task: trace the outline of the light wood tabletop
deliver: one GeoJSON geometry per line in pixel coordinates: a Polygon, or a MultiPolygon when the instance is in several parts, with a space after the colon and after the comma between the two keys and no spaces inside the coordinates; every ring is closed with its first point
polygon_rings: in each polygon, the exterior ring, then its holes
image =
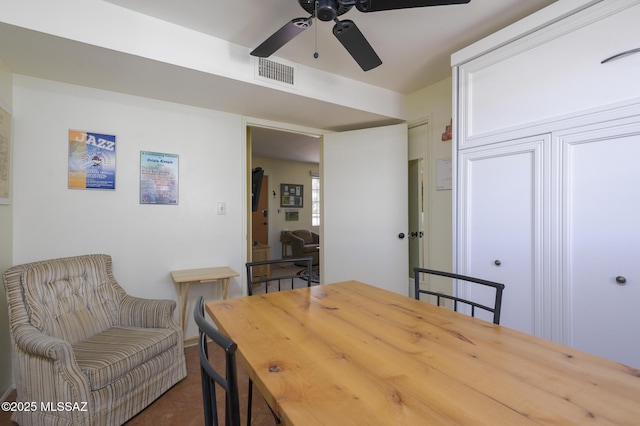
{"type": "Polygon", "coordinates": [[[207,303],[207,311],[219,328],[238,344],[239,359],[269,404],[286,425],[404,425],[467,424],[499,425],[536,424],[576,425],[597,424],[640,424],[640,371],[627,366],[514,330],[355,281],[339,283],[207,303]]]}
{"type": "Polygon", "coordinates": [[[238,272],[227,266],[221,266],[219,267],[211,267],[171,271],[170,274],[175,284],[178,285],[179,299],[178,303],[180,324],[184,336],[186,325],[186,312],[190,283],[206,283],[219,282],[223,290],[223,299],[227,298],[231,278],[239,276],[238,272]]]}

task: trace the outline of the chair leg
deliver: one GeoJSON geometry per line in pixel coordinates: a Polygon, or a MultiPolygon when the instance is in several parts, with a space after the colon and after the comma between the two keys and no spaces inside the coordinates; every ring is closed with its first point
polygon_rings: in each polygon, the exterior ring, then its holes
{"type": "MultiPolygon", "coordinates": [[[[249,379],[248,388],[248,398],[247,421],[247,426],[251,426],[252,400],[253,383],[251,379],[249,379]]],[[[274,418],[275,423],[277,424],[281,424],[281,421],[270,406],[268,406],[274,418]]]]}
{"type": "Polygon", "coordinates": [[[247,426],[250,426],[251,424],[252,402],[252,397],[253,383],[251,379],[249,379],[248,388],[248,399],[247,420],[247,426]]]}
{"type": "Polygon", "coordinates": [[[274,418],[276,424],[281,424],[281,420],[280,419],[269,405],[269,408],[274,418]]]}

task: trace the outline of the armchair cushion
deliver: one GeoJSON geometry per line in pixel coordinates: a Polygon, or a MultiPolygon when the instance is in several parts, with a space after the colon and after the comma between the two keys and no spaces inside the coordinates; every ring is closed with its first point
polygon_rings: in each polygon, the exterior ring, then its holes
{"type": "Polygon", "coordinates": [[[125,328],[119,327],[113,327],[85,341],[80,342],[72,346],[78,365],[83,373],[87,375],[91,390],[101,389],[111,384],[130,371],[159,355],[178,343],[176,339],[176,334],[166,329],[125,328]]]}

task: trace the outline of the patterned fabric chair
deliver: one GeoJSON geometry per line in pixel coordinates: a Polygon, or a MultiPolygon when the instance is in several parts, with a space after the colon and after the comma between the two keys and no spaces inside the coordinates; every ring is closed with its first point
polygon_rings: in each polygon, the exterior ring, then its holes
{"type": "Polygon", "coordinates": [[[9,312],[17,401],[37,403],[35,412],[14,412],[12,419],[21,425],[120,425],[142,410],[186,375],[182,332],[173,319],[176,301],[141,299],[127,295],[112,275],[111,256],[96,254],[36,262],[12,267],[4,275],[9,312]],[[74,409],[54,411],[60,403],[74,409]],[[44,405],[54,410],[43,410],[44,405]]]}

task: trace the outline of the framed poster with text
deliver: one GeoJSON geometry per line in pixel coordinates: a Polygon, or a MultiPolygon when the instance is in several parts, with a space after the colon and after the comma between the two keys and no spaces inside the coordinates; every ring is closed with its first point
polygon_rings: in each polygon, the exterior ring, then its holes
{"type": "Polygon", "coordinates": [[[76,130],[69,130],[69,143],[68,188],[73,189],[92,189],[115,190],[116,166],[116,136],[76,130]]]}
{"type": "Polygon", "coordinates": [[[154,204],[177,205],[178,201],[179,156],[176,154],[171,154],[141,151],[140,160],[140,204],[154,204]]]}

